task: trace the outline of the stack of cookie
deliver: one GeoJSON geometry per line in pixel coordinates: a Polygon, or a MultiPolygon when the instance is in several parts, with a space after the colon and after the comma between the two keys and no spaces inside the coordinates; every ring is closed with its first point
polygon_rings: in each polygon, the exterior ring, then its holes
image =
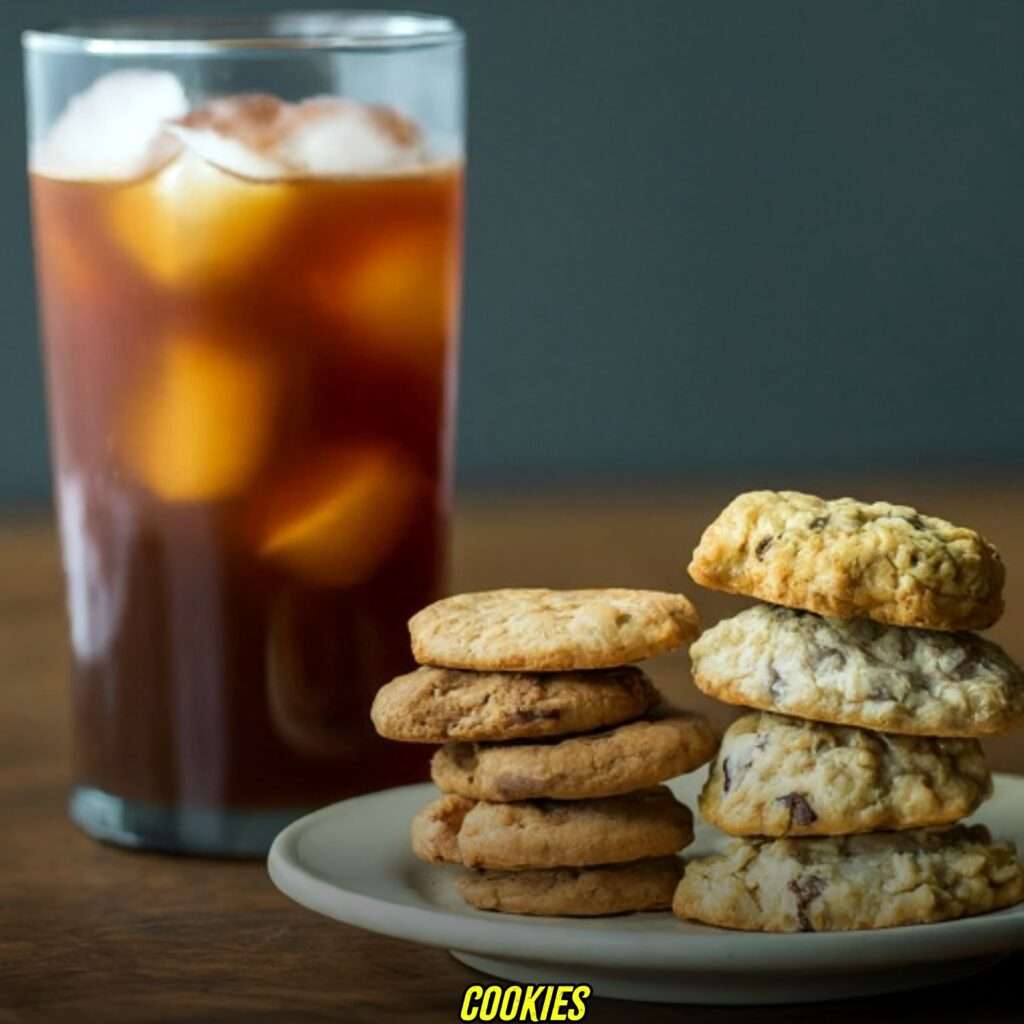
{"type": "Polygon", "coordinates": [[[1007,732],[1024,718],[1024,675],[1002,649],[969,631],[991,626],[1002,612],[1003,567],[995,549],[975,532],[902,506],[823,499],[793,492],[754,492],[737,497],[704,533],[688,571],[704,586],[766,601],[714,626],[690,648],[696,685],[714,699],[755,708],[730,726],[700,798],[702,816],[739,840],[722,854],[690,861],[673,903],[677,915],[727,927],[769,931],[847,930],[939,921],[997,909],[1024,899],[1024,876],[1011,844],[993,842],[984,827],[955,826],[991,793],[991,779],[978,737],[1007,732]]]}
{"type": "Polygon", "coordinates": [[[410,622],[414,656],[423,667],[382,687],[372,707],[373,722],[381,736],[403,741],[446,744],[432,758],[432,777],[445,794],[418,813],[411,828],[414,853],[428,862],[462,865],[458,888],[465,901],[482,909],[525,914],[589,916],[669,907],[682,870],[676,853],[692,841],[692,815],[660,782],[705,764],[717,749],[717,737],[701,715],[657,710],[658,694],[644,672],[626,663],[664,653],[696,638],[700,627],[694,607],[681,595],[615,589],[572,591],[529,589],[458,595],[421,610],[410,622]]]}

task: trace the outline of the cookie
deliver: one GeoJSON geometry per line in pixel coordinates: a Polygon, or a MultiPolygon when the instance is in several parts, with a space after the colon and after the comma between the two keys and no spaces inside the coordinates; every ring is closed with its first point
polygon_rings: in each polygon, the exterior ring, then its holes
{"type": "Polygon", "coordinates": [[[413,825],[414,851],[428,861],[458,862],[468,867],[508,870],[587,866],[615,863],[674,854],[693,841],[692,814],[663,786],[629,795],[571,802],[535,801],[516,803],[478,802],[467,811],[459,798],[447,795],[422,810],[413,825]]]}
{"type": "Polygon", "coordinates": [[[620,589],[578,590],[506,589],[448,597],[420,611],[409,621],[414,657],[423,664],[482,671],[557,671],[605,668],[659,655],[691,641],[699,634],[700,620],[691,603],[680,594],[620,589]]]}
{"type": "Polygon", "coordinates": [[[475,801],[456,795],[446,795],[422,808],[412,820],[410,831],[413,852],[420,859],[430,863],[461,864],[458,847],[458,834],[465,816],[475,805],[475,801]]]}
{"type": "Polygon", "coordinates": [[[773,932],[862,930],[928,923],[980,914],[1012,905],[1024,899],[1024,876],[1012,842],[993,842],[984,826],[958,826],[946,831],[921,830],[845,837],[761,840],[751,839],[733,840],[723,853],[689,861],[674,897],[673,910],[679,917],[733,929],[773,932]]]}
{"type": "Polygon", "coordinates": [[[974,739],[941,739],[891,735],[756,712],[736,720],[728,729],[700,797],[700,813],[708,821],[733,836],[837,835],[950,824],[972,813],[991,792],[991,777],[981,745],[974,739]]]}
{"type": "Polygon", "coordinates": [[[682,872],[682,861],[673,856],[605,866],[568,869],[517,871],[473,871],[461,875],[456,883],[457,890],[466,902],[482,910],[528,915],[567,916],[602,916],[629,912],[662,910],[671,906],[673,895],[682,872]]]}
{"type": "Polygon", "coordinates": [[[758,491],[739,495],[705,531],[689,565],[690,577],[704,586],[843,619],[867,617],[886,624],[945,630],[985,629],[1002,615],[1004,569],[997,550],[977,533],[907,507],[878,502],[871,504],[845,498],[830,501],[797,492],[758,491]]]}
{"type": "Polygon", "coordinates": [[[719,742],[716,734],[702,715],[686,712],[673,712],[657,717],[636,721],[600,732],[539,743],[520,743],[503,745],[450,743],[435,752],[431,766],[433,781],[444,791],[479,800],[503,802],[543,798],[567,800],[613,796],[649,787],[675,776],[692,771],[712,758],[719,742]]]}
{"type": "Polygon", "coordinates": [[[370,715],[379,734],[393,740],[426,743],[444,743],[450,740],[473,742],[545,737],[592,731],[640,717],[658,702],[658,694],[645,674],[638,668],[628,666],[602,671],[537,674],[529,673],[482,673],[425,667],[392,680],[378,691],[370,715]]]}
{"type": "Polygon", "coordinates": [[[886,627],[866,620],[839,621],[777,607],[754,606],[708,630],[690,649],[695,684],[713,699],[811,719],[904,734],[971,737],[1001,734],[1015,727],[1024,717],[1024,673],[998,646],[976,635],[886,627]]]}

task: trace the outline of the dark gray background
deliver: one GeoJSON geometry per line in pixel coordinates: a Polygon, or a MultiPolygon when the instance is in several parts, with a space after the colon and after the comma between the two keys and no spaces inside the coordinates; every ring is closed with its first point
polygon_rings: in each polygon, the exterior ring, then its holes
{"type": "MultiPolygon", "coordinates": [[[[459,452],[460,478],[469,483],[743,474],[768,481],[806,470],[1018,470],[1024,461],[1024,424],[1020,380],[1024,364],[1024,5],[1016,2],[680,0],[452,0],[419,5],[455,15],[468,30],[471,48],[470,224],[459,452]]],[[[2,219],[0,328],[6,352],[0,384],[0,497],[23,501],[46,493],[45,429],[36,343],[24,184],[19,29],[58,18],[118,13],[249,12],[287,7],[287,3],[209,1],[204,5],[72,0],[3,0],[0,10],[0,101],[4,106],[0,172],[2,219]]]]}

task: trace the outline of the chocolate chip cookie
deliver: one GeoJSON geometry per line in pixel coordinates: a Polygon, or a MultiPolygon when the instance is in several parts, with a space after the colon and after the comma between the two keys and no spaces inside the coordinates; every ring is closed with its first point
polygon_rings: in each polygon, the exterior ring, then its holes
{"type": "Polygon", "coordinates": [[[738,495],[705,531],[688,570],[693,579],[704,586],[843,619],[867,617],[886,624],[945,630],[985,629],[993,624],[1003,612],[1004,567],[995,548],[976,532],[903,506],[882,502],[866,503],[847,498],[828,500],[796,492],[759,491],[738,495]]]}
{"type": "Polygon", "coordinates": [[[545,870],[511,871],[476,871],[464,873],[456,882],[457,890],[466,902],[482,910],[529,915],[560,916],[602,916],[629,912],[662,910],[671,906],[673,895],[682,872],[682,863],[677,857],[669,856],[607,866],[545,870]]]}
{"type": "Polygon", "coordinates": [[[691,641],[700,631],[700,620],[692,604],[683,595],[639,590],[613,589],[583,590],[505,589],[448,597],[418,612],[409,622],[414,657],[422,664],[483,671],[557,671],[605,668],[659,655],[691,641]]]}
{"type": "Polygon", "coordinates": [[[423,809],[413,822],[414,853],[431,862],[458,862],[468,867],[509,870],[603,865],[674,854],[693,841],[692,814],[663,786],[627,795],[569,802],[535,801],[516,803],[478,802],[467,810],[462,798],[446,795],[423,809]]]}
{"type": "Polygon", "coordinates": [[[756,711],[737,720],[728,729],[700,798],[701,816],[724,831],[739,836],[839,835],[950,824],[972,813],[991,792],[991,777],[981,745],[973,739],[939,739],[881,734],[857,728],[828,725],[756,711]]]}
{"type": "Polygon", "coordinates": [[[584,672],[534,673],[474,672],[426,667],[394,679],[377,691],[370,715],[379,734],[393,740],[426,743],[442,743],[452,740],[472,742],[544,737],[591,731],[640,717],[658,702],[658,694],[645,674],[638,668],[628,666],[614,669],[584,672]]]}
{"type": "Polygon", "coordinates": [[[980,914],[1016,904],[1024,898],[1024,875],[1012,842],[993,842],[984,826],[957,826],[945,831],[922,830],[831,838],[733,840],[722,853],[689,861],[674,897],[673,910],[679,917],[733,929],[773,932],[861,930],[934,922],[980,914]]]}
{"type": "Polygon", "coordinates": [[[887,627],[866,620],[842,621],[765,605],[752,607],[708,630],[690,649],[695,685],[714,699],[814,720],[914,735],[976,737],[1004,733],[1024,720],[1024,673],[998,646],[976,635],[887,627]]]}
{"type": "Polygon", "coordinates": [[[423,861],[436,864],[462,864],[458,846],[458,835],[464,819],[475,805],[475,801],[453,794],[447,794],[433,801],[420,810],[413,819],[410,828],[411,843],[414,854],[423,861]]]}
{"type": "Polygon", "coordinates": [[[542,798],[570,800],[611,796],[649,787],[680,774],[692,771],[712,758],[719,740],[704,716],[689,712],[673,712],[599,732],[539,743],[489,744],[449,743],[434,754],[431,767],[433,780],[443,791],[481,800],[503,802],[542,798]]]}

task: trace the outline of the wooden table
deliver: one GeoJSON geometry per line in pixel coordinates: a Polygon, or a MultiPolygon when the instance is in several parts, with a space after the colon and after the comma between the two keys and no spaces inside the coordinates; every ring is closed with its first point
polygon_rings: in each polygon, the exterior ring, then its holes
{"type": "MultiPolygon", "coordinates": [[[[0,659],[5,669],[0,698],[0,809],[4,828],[0,849],[0,1023],[50,1021],[338,1021],[372,1024],[410,1018],[432,1023],[456,1021],[462,989],[480,978],[442,952],[384,938],[326,921],[288,902],[269,883],[262,864],[209,861],[126,852],[96,844],[70,826],[63,811],[68,773],[64,627],[56,542],[48,521],[25,519],[0,526],[0,659]]],[[[703,489],[698,492],[578,493],[568,496],[478,497],[461,502],[456,534],[455,583],[459,589],[532,584],[557,586],[620,585],[685,590],[696,597],[708,623],[738,607],[736,600],[696,591],[679,569],[700,531],[729,492],[703,489]]],[[[756,1021],[879,1020],[1020,1021],[1022,955],[975,979],[928,992],[830,1005],[774,1008],[678,1008],[593,999],[586,1021],[756,1021]]],[[[1024,651],[1024,490],[987,484],[949,491],[897,482],[855,488],[863,496],[894,494],[978,527],[1000,545],[1011,571],[1006,618],[992,633],[1020,657],[1024,651]]],[[[653,663],[659,685],[689,705],[706,707],[722,722],[728,713],[702,700],[688,684],[683,657],[653,663]]],[[[995,767],[1024,771],[1024,741],[1002,741],[989,745],[995,767]]],[[[832,483],[828,491],[854,489],[832,483]]]]}

